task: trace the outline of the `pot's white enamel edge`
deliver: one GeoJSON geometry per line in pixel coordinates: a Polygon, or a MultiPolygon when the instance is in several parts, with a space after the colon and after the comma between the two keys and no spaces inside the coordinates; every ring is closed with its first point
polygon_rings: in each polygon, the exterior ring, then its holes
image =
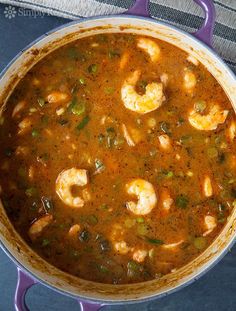
{"type": "MultiPolygon", "coordinates": [[[[80,280],[72,276],[66,275],[55,268],[49,265],[42,260],[22,242],[17,233],[14,231],[5,214],[2,207],[0,209],[0,240],[4,248],[14,258],[18,265],[22,266],[45,284],[65,293],[74,296],[81,297],[85,299],[100,300],[111,302],[142,300],[149,298],[166,294],[173,291],[197,278],[222,256],[232,243],[235,237],[235,218],[236,211],[234,211],[223,231],[214,243],[203,254],[190,264],[165,277],[160,281],[157,280],[139,284],[110,286],[111,285],[101,284],[80,280]]],[[[41,54],[35,53],[35,49],[40,50],[49,44],[51,45],[49,51],[61,45],[59,40],[66,36],[68,36],[68,42],[74,39],[98,33],[111,32],[130,32],[153,36],[173,44],[180,47],[200,60],[217,79],[223,87],[231,101],[235,109],[236,105],[236,80],[233,74],[216,55],[215,53],[192,37],[172,27],[170,27],[162,23],[153,21],[149,19],[121,16],[114,16],[95,19],[86,20],[71,24],[60,29],[55,32],[43,37],[38,41],[28,50],[22,53],[11,65],[5,72],[0,81],[0,97],[8,87],[10,82],[12,87],[17,81],[16,77],[22,77],[29,68],[29,61],[33,66],[32,59],[36,62],[40,59],[41,54]],[[104,29],[98,28],[92,29],[95,27],[104,27],[104,29]],[[74,33],[76,35],[69,37],[69,35],[74,33]]]]}

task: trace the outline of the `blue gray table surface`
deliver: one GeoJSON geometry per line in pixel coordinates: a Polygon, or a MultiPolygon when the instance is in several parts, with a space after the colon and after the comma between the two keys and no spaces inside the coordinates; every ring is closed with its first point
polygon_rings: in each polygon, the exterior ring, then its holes
{"type": "MultiPolygon", "coordinates": [[[[154,311],[190,311],[236,311],[236,247],[234,247],[216,266],[194,283],[169,296],[145,303],[123,306],[106,307],[105,310],[154,311]]],[[[34,17],[30,12],[19,13],[10,19],[4,16],[4,5],[0,5],[0,70],[24,47],[39,36],[53,28],[68,22],[68,20],[51,16],[42,16],[34,17]]],[[[42,310],[53,311],[72,311],[80,309],[76,301],[53,291],[41,285],[36,285],[31,288],[27,294],[27,303],[31,311],[38,311],[42,310]]],[[[0,248],[0,311],[14,311],[14,306],[13,301],[17,278],[16,267],[0,248]]]]}

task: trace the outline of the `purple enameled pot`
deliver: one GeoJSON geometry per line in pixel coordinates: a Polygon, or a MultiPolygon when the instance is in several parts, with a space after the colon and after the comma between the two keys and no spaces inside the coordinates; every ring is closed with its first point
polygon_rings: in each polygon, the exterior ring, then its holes
{"type": "MultiPolygon", "coordinates": [[[[0,200],[0,244],[2,248],[18,267],[18,280],[15,297],[15,308],[19,311],[28,311],[24,299],[28,288],[39,282],[61,293],[77,299],[82,310],[91,311],[99,310],[103,305],[124,304],[145,301],[166,295],[196,280],[211,267],[218,262],[233,244],[236,234],[236,206],[228,219],[225,227],[213,243],[197,258],[185,266],[159,279],[136,284],[118,285],[102,284],[84,280],[63,272],[47,263],[40,257],[25,243],[14,229],[7,216],[0,200]]],[[[148,10],[148,0],[136,0],[134,6],[123,15],[95,17],[72,22],[47,33],[35,41],[18,54],[0,75],[0,114],[14,88],[30,68],[46,55],[57,48],[80,38],[101,33],[134,33],[142,35],[148,35],[170,43],[182,49],[196,58],[207,68],[223,87],[236,111],[236,78],[232,72],[212,49],[212,38],[215,19],[215,10],[212,0],[194,0],[205,11],[205,21],[200,30],[193,34],[189,34],[170,25],[151,19],[148,10]]]]}

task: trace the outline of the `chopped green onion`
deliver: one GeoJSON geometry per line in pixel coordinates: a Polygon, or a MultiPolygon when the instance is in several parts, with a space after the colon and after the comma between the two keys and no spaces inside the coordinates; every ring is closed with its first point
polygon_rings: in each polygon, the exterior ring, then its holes
{"type": "Polygon", "coordinates": [[[79,77],[79,81],[81,85],[84,85],[85,83],[85,79],[81,77],[80,79],[79,77]]]}
{"type": "Polygon", "coordinates": [[[175,203],[178,208],[182,208],[183,209],[187,208],[188,204],[189,204],[189,200],[188,197],[182,194],[181,194],[177,196],[175,203]]]}
{"type": "Polygon", "coordinates": [[[34,137],[34,138],[39,136],[39,131],[35,129],[33,129],[31,135],[32,133],[32,137],[34,137]]]}
{"type": "Polygon", "coordinates": [[[69,121],[65,119],[60,119],[59,118],[58,123],[63,126],[69,123],[69,121]]]}
{"type": "Polygon", "coordinates": [[[166,175],[167,178],[170,178],[174,176],[174,173],[172,171],[168,171],[166,175]]]}
{"type": "Polygon", "coordinates": [[[26,196],[31,197],[35,196],[36,194],[37,196],[37,189],[34,187],[32,187],[25,190],[25,192],[26,196]]]}
{"type": "Polygon", "coordinates": [[[118,147],[124,144],[125,141],[123,137],[118,137],[114,138],[114,140],[113,144],[114,142],[114,146],[118,147]]]}
{"type": "Polygon", "coordinates": [[[224,204],[220,203],[219,202],[218,208],[219,212],[223,212],[225,209],[225,208],[224,204]]]}
{"type": "Polygon", "coordinates": [[[96,174],[99,173],[105,169],[105,167],[103,163],[100,159],[95,159],[95,163],[96,173],[95,171],[96,174]]]}
{"type": "Polygon", "coordinates": [[[29,110],[30,113],[33,113],[37,111],[38,110],[34,107],[31,107],[29,110]]]}
{"type": "Polygon", "coordinates": [[[38,98],[37,100],[40,107],[43,107],[45,104],[45,100],[42,98],[38,98]]]}
{"type": "Polygon", "coordinates": [[[108,205],[104,203],[99,207],[103,210],[107,210],[108,209],[108,205]]]}
{"type": "Polygon", "coordinates": [[[78,103],[77,97],[74,97],[68,107],[68,110],[72,112],[74,114],[78,116],[79,116],[83,113],[85,112],[85,103],[83,101],[79,102],[78,103]]]}
{"type": "Polygon", "coordinates": [[[37,202],[33,202],[30,208],[32,211],[36,211],[38,208],[38,206],[37,202]]]}
{"type": "Polygon", "coordinates": [[[178,127],[184,124],[184,122],[185,122],[183,118],[179,118],[178,122],[177,120],[177,125],[178,127]]]}
{"type": "Polygon", "coordinates": [[[114,93],[115,90],[114,87],[105,87],[104,91],[105,93],[105,94],[109,95],[113,93],[114,93]]]}
{"type": "Polygon", "coordinates": [[[79,240],[82,242],[87,242],[90,238],[90,234],[87,230],[83,230],[80,234],[79,236],[79,240]]]}
{"type": "Polygon", "coordinates": [[[44,209],[47,213],[48,212],[52,211],[54,206],[53,207],[53,203],[51,199],[46,197],[42,197],[41,199],[43,204],[44,209]]]}
{"type": "Polygon", "coordinates": [[[97,72],[98,68],[98,65],[96,64],[91,64],[88,68],[88,72],[93,74],[97,72]]]}
{"type": "Polygon", "coordinates": [[[207,106],[205,101],[204,100],[200,100],[196,102],[195,102],[194,106],[194,110],[197,112],[201,112],[200,113],[204,112],[205,108],[206,110],[206,106],[207,106]]]}
{"type": "Polygon", "coordinates": [[[104,141],[105,137],[105,135],[103,135],[102,133],[98,135],[98,140],[101,145],[104,141]]]}
{"type": "Polygon", "coordinates": [[[110,127],[106,129],[106,130],[109,135],[113,134],[111,135],[115,135],[115,129],[112,127],[110,127]]]}
{"type": "Polygon", "coordinates": [[[116,50],[110,50],[108,53],[109,58],[111,59],[115,57],[120,57],[120,52],[116,50]]]}
{"type": "Polygon", "coordinates": [[[43,247],[45,247],[49,245],[50,244],[50,240],[46,239],[43,239],[42,244],[43,247]]]}
{"type": "Polygon", "coordinates": [[[137,223],[144,223],[144,218],[142,217],[138,217],[136,220],[137,223]]]}
{"type": "Polygon", "coordinates": [[[102,239],[100,242],[100,247],[103,253],[104,252],[109,251],[111,249],[110,244],[108,240],[102,239]]]}
{"type": "Polygon", "coordinates": [[[187,144],[191,142],[192,140],[192,136],[188,135],[185,135],[180,138],[180,143],[183,144],[187,144]]]}
{"type": "Polygon", "coordinates": [[[127,276],[131,278],[135,277],[141,274],[143,270],[143,266],[135,261],[133,260],[132,260],[128,262],[127,267],[127,276]]]}
{"type": "Polygon", "coordinates": [[[105,266],[103,265],[99,265],[97,266],[99,271],[103,273],[108,273],[109,271],[109,269],[105,266]]]}
{"type": "Polygon", "coordinates": [[[94,215],[89,215],[87,218],[87,222],[91,225],[96,225],[98,222],[98,220],[96,216],[94,215]]]}
{"type": "Polygon", "coordinates": [[[136,261],[132,260],[128,262],[127,267],[129,269],[136,270],[137,272],[140,268],[140,266],[136,261]]]}
{"type": "Polygon", "coordinates": [[[196,249],[197,248],[199,250],[201,250],[205,248],[207,243],[206,244],[206,239],[203,237],[196,237],[193,242],[193,243],[196,249]]]}
{"type": "Polygon", "coordinates": [[[159,239],[151,238],[144,236],[146,237],[144,237],[147,242],[151,244],[159,245],[163,245],[165,243],[163,241],[159,239]]]}
{"type": "Polygon", "coordinates": [[[170,125],[168,122],[161,122],[160,127],[163,132],[167,134],[171,134],[170,125]]]}
{"type": "Polygon", "coordinates": [[[41,121],[43,125],[47,125],[48,124],[49,118],[47,115],[43,115],[41,118],[41,121]]]}
{"type": "Polygon", "coordinates": [[[81,130],[86,126],[90,119],[89,116],[85,116],[82,120],[77,126],[76,128],[79,132],[81,130]]]}

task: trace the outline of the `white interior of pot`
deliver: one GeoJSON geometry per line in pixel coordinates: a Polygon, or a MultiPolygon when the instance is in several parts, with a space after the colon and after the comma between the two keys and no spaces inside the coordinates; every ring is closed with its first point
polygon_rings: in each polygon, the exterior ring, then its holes
{"type": "MultiPolygon", "coordinates": [[[[210,266],[228,249],[235,237],[236,216],[236,209],[234,209],[225,227],[221,233],[211,246],[201,255],[189,264],[176,271],[157,280],[150,281],[143,283],[128,285],[113,285],[101,284],[83,280],[64,273],[44,261],[26,245],[15,231],[8,219],[0,201],[0,239],[5,249],[15,258],[16,262],[46,284],[71,295],[77,296],[94,300],[104,300],[109,302],[113,302],[143,299],[154,296],[164,294],[196,278],[205,270],[210,266]]],[[[45,55],[60,46],[79,38],[100,33],[119,32],[129,32],[155,37],[173,44],[191,54],[204,64],[207,68],[215,77],[223,87],[231,101],[235,109],[236,105],[236,81],[234,76],[213,52],[194,39],[172,28],[154,21],[138,18],[122,16],[123,17],[111,17],[87,20],[80,23],[70,25],[44,37],[30,48],[21,54],[12,64],[5,73],[0,82],[0,100],[2,108],[5,102],[13,88],[29,69],[45,55]],[[35,49],[39,49],[39,53],[35,53],[35,49]]]]}

